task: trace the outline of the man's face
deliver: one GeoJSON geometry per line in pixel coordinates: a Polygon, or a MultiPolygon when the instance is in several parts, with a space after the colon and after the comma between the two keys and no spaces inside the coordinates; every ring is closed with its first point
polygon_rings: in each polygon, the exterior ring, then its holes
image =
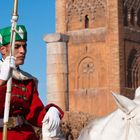
{"type": "MultiPolygon", "coordinates": [[[[26,56],[26,50],[27,52],[26,47],[27,45],[25,41],[17,41],[15,42],[14,53],[14,57],[16,58],[15,62],[16,66],[18,66],[24,64],[25,54],[26,56]]],[[[5,59],[10,53],[10,44],[6,44],[8,45],[3,46],[0,48],[1,50],[2,57],[5,59]]]]}

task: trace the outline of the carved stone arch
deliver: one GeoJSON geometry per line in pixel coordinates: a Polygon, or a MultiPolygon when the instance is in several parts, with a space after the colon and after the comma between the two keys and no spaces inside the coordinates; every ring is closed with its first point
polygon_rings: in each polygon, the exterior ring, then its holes
{"type": "Polygon", "coordinates": [[[134,89],[138,87],[140,84],[140,54],[138,54],[138,51],[135,57],[134,61],[132,65],[132,86],[134,89]]]}
{"type": "Polygon", "coordinates": [[[95,73],[94,74],[95,66],[93,58],[89,56],[86,56],[82,58],[78,63],[76,70],[76,74],[77,78],[76,76],[77,82],[77,89],[85,89],[92,88],[93,86],[94,81],[93,81],[95,78],[94,79],[95,73]]]}
{"type": "Polygon", "coordinates": [[[123,23],[124,21],[124,26],[128,26],[128,9],[126,5],[124,8],[124,20],[123,23]]]}
{"type": "Polygon", "coordinates": [[[140,9],[138,9],[137,14],[137,26],[140,27],[140,9]]]}
{"type": "Polygon", "coordinates": [[[130,12],[130,21],[131,25],[134,25],[135,23],[135,11],[133,7],[130,12]]]}
{"type": "Polygon", "coordinates": [[[140,54],[136,49],[132,49],[128,58],[127,71],[127,87],[131,88],[135,88],[134,89],[138,87],[140,84],[140,54]]]}

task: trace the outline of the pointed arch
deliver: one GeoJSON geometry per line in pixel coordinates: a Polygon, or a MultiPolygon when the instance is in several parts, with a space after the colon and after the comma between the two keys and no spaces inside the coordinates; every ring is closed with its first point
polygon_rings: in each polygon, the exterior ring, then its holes
{"type": "Polygon", "coordinates": [[[137,13],[137,24],[140,28],[140,8],[137,13]]]}
{"type": "Polygon", "coordinates": [[[133,7],[131,10],[130,17],[131,15],[130,20],[131,25],[134,25],[135,23],[135,12],[133,7]]]}
{"type": "Polygon", "coordinates": [[[128,9],[126,5],[124,8],[124,20],[123,23],[124,21],[124,26],[128,26],[128,9]]]}
{"type": "Polygon", "coordinates": [[[81,89],[85,89],[90,88],[92,87],[94,82],[93,80],[94,78],[93,79],[94,73],[94,63],[92,58],[87,56],[85,57],[80,61],[78,66],[77,69],[77,74],[78,72],[77,77],[78,75],[77,80],[77,88],[81,89]]]}
{"type": "Polygon", "coordinates": [[[132,49],[129,56],[128,60],[127,69],[127,87],[130,88],[137,88],[140,84],[140,55],[136,49],[132,49]]]}

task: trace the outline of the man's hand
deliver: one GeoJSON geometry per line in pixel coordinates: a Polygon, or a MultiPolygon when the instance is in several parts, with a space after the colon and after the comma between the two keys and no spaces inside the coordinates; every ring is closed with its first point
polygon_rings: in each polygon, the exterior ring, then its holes
{"type": "Polygon", "coordinates": [[[56,136],[56,132],[59,126],[60,122],[59,111],[54,107],[50,107],[50,108],[46,114],[42,122],[43,124],[42,125],[42,129],[43,139],[46,140],[44,139],[48,137],[52,137],[56,136]]]}
{"type": "Polygon", "coordinates": [[[11,56],[7,56],[3,63],[2,63],[0,71],[0,80],[8,81],[6,80],[8,80],[10,76],[10,72],[11,68],[16,69],[15,62],[15,57],[11,56]]]}

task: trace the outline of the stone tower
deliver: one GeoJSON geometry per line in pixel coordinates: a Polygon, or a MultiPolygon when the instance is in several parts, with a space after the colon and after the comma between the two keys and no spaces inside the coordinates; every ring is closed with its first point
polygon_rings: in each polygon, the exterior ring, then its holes
{"type": "Polygon", "coordinates": [[[55,48],[55,50],[60,49],[61,51],[53,51],[57,54],[52,53],[47,55],[49,62],[48,66],[49,71],[47,76],[54,81],[56,85],[55,87],[48,82],[49,93],[48,94],[48,101],[56,103],[66,110],[75,111],[80,111],[98,116],[101,116],[115,109],[115,104],[110,92],[116,92],[132,98],[134,97],[134,91],[140,84],[140,0],[56,0],[56,34],[47,36],[43,39],[48,43],[48,50],[55,48]],[[54,67],[49,67],[52,59],[53,61],[54,67]],[[61,62],[61,67],[58,67],[61,62]]]}

